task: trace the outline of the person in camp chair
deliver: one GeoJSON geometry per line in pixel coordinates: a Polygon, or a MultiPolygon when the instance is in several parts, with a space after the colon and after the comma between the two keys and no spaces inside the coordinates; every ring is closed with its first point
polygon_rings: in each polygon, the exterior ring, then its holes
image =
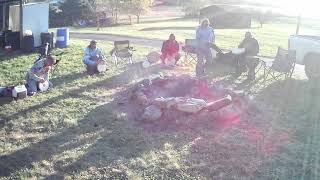
{"type": "Polygon", "coordinates": [[[175,36],[174,34],[170,34],[169,39],[167,40],[163,43],[161,51],[162,53],[160,57],[161,60],[163,65],[166,65],[171,63],[170,60],[174,60],[174,64],[173,62],[172,64],[176,65],[180,58],[181,57],[179,53],[179,43],[175,40],[175,36]]]}
{"type": "Polygon", "coordinates": [[[97,47],[97,41],[94,40],[93,39],[85,50],[83,60],[83,62],[87,67],[88,74],[91,75],[95,74],[97,71],[97,65],[103,61],[103,55],[101,49],[97,47]]]}
{"type": "Polygon", "coordinates": [[[245,38],[243,40],[239,45],[238,48],[242,48],[244,49],[244,53],[237,55],[236,60],[236,72],[235,76],[239,76],[244,72],[248,71],[248,80],[254,80],[255,78],[255,69],[257,66],[259,62],[260,61],[256,58],[255,57],[259,52],[259,45],[258,41],[254,38],[250,32],[246,32],[245,34],[245,38]]]}
{"type": "Polygon", "coordinates": [[[49,73],[52,68],[55,63],[56,65],[56,60],[53,56],[49,55],[44,58],[40,59],[35,62],[31,68],[27,73],[26,77],[27,85],[27,91],[29,96],[31,96],[35,94],[38,90],[38,84],[47,81],[49,82],[49,88],[53,88],[53,84],[49,81],[49,73]]]}

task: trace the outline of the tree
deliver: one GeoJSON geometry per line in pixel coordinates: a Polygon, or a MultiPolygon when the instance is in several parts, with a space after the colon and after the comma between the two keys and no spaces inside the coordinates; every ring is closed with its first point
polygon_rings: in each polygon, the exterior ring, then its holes
{"type": "Polygon", "coordinates": [[[140,18],[141,14],[149,10],[150,6],[150,0],[132,0],[128,1],[126,5],[128,10],[128,14],[132,14],[136,16],[137,18],[137,23],[141,22],[140,21],[140,18]]]}
{"type": "Polygon", "coordinates": [[[200,9],[202,8],[205,3],[205,1],[203,0],[186,0],[182,2],[181,2],[183,7],[184,13],[185,11],[185,16],[190,17],[198,17],[200,13],[200,9]]]}
{"type": "Polygon", "coordinates": [[[271,20],[273,16],[273,15],[272,11],[268,10],[269,11],[263,12],[254,13],[257,15],[255,15],[257,20],[260,24],[261,29],[263,27],[263,23],[264,24],[271,20]]]}
{"type": "Polygon", "coordinates": [[[63,18],[64,16],[65,25],[71,25],[75,22],[82,19],[87,19],[91,17],[92,15],[92,9],[88,6],[84,0],[65,0],[61,2],[59,8],[61,10],[61,14],[63,18]]]}

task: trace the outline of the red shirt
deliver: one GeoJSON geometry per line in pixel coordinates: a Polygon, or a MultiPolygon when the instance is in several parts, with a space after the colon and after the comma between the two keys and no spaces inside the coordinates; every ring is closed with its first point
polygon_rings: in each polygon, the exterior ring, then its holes
{"type": "Polygon", "coordinates": [[[168,40],[164,42],[162,48],[161,52],[164,54],[172,55],[178,53],[179,49],[179,45],[177,41],[176,40],[172,41],[170,40],[168,40]]]}

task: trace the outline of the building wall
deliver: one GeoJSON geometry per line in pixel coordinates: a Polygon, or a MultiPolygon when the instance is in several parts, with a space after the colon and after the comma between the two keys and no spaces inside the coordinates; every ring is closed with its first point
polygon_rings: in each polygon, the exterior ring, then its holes
{"type": "Polygon", "coordinates": [[[27,30],[31,30],[33,34],[34,38],[34,43],[35,47],[37,47],[41,45],[41,33],[46,32],[48,32],[49,24],[49,3],[35,3],[33,4],[28,4],[23,7],[23,33],[27,30]]]}

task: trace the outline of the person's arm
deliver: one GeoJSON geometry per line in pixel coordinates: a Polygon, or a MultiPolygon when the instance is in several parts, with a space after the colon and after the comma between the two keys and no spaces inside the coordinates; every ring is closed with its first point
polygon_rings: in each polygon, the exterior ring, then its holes
{"type": "Polygon", "coordinates": [[[100,48],[97,48],[97,55],[98,55],[100,60],[102,60],[103,54],[100,48]]]}
{"type": "Polygon", "coordinates": [[[44,78],[39,77],[34,71],[30,70],[29,73],[29,77],[34,80],[37,81],[39,81],[44,78]]]}
{"type": "Polygon", "coordinates": [[[86,48],[84,53],[83,62],[91,61],[90,60],[91,57],[89,49],[87,48],[86,48]]]}
{"type": "Polygon", "coordinates": [[[200,40],[201,36],[200,28],[197,28],[196,33],[196,39],[199,40],[200,40]]]}
{"type": "Polygon", "coordinates": [[[162,45],[161,52],[164,53],[165,53],[166,49],[165,51],[166,47],[166,42],[168,41],[164,41],[162,45]]]}
{"type": "Polygon", "coordinates": [[[50,71],[46,72],[43,79],[47,81],[49,81],[49,72],[50,71]]]}
{"type": "Polygon", "coordinates": [[[241,42],[238,47],[239,48],[244,48],[244,41],[246,40],[241,41],[241,42]]]}
{"type": "Polygon", "coordinates": [[[209,28],[211,29],[209,38],[209,42],[214,44],[215,42],[215,36],[214,29],[213,28],[209,28]]]}
{"type": "Polygon", "coordinates": [[[257,40],[255,40],[256,46],[255,45],[256,49],[256,55],[259,54],[259,50],[260,50],[259,44],[257,40]]]}
{"type": "Polygon", "coordinates": [[[176,40],[175,42],[175,48],[176,52],[179,52],[179,44],[176,40]]]}

